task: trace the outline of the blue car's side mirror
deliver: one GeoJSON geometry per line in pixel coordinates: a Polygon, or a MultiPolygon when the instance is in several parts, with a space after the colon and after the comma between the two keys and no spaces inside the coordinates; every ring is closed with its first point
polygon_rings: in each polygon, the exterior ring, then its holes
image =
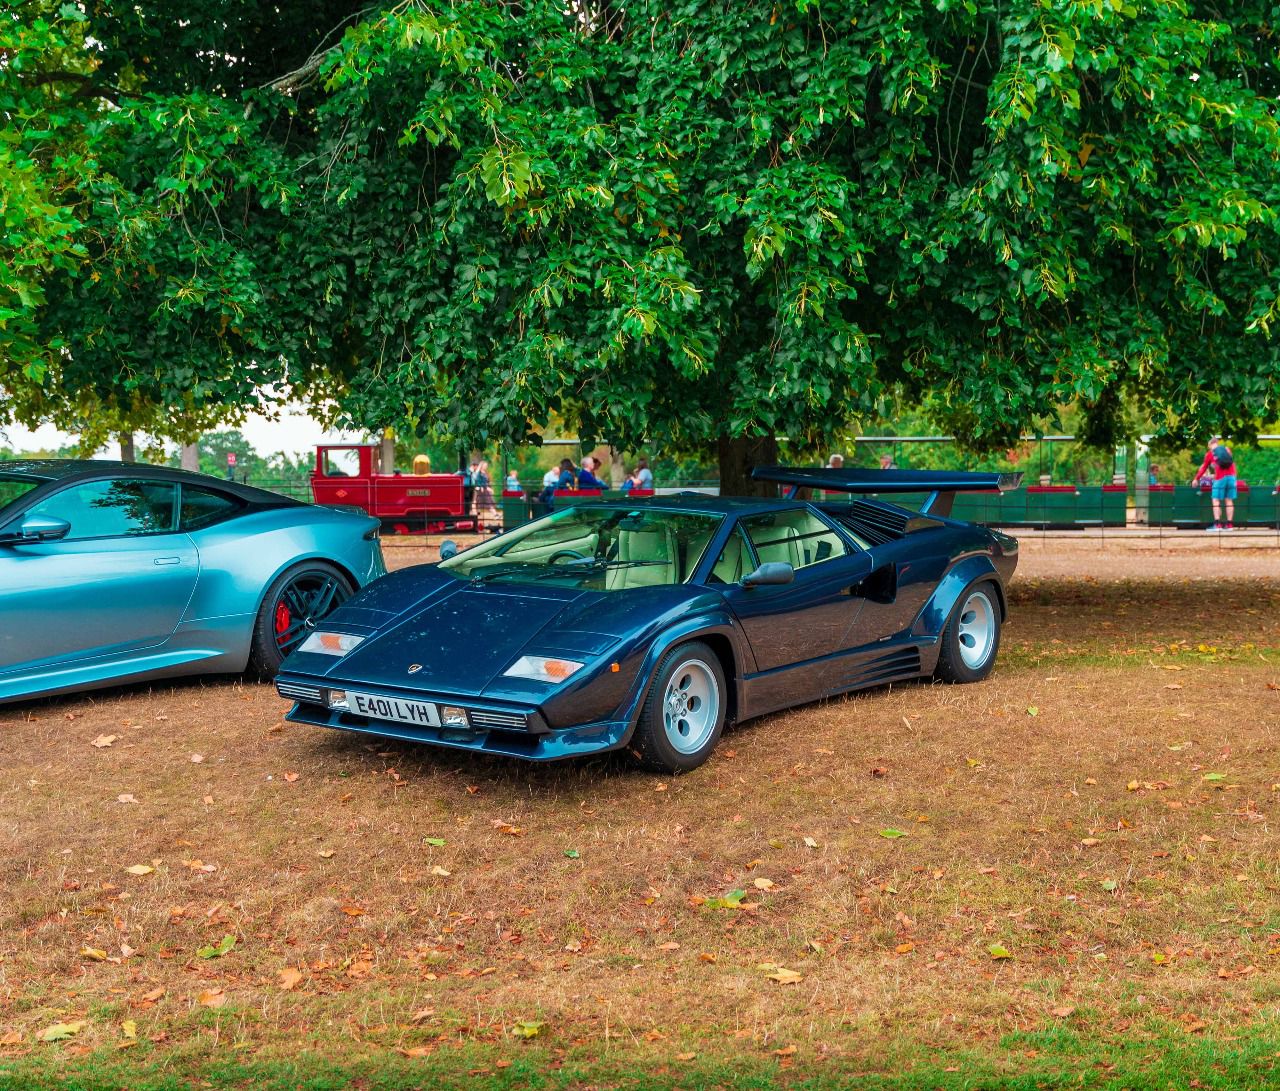
{"type": "Polygon", "coordinates": [[[68,521],[51,516],[31,515],[23,520],[10,540],[17,541],[50,541],[62,539],[71,530],[71,525],[68,521]]]}
{"type": "Polygon", "coordinates": [[[794,567],[786,562],[764,562],[757,569],[743,578],[741,582],[743,586],[748,587],[763,585],[777,585],[788,584],[794,580],[794,567]]]}

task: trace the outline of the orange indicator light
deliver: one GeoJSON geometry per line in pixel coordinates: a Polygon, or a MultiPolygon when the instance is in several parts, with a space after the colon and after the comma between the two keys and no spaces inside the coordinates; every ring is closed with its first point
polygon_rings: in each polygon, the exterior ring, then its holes
{"type": "Polygon", "coordinates": [[[620,670],[620,664],[616,662],[611,664],[610,669],[612,673],[618,673],[620,670]]]}

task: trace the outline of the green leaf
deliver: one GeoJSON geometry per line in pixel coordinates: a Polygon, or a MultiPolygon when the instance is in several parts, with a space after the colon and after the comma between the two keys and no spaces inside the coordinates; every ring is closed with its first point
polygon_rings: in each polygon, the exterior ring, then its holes
{"type": "Polygon", "coordinates": [[[909,836],[909,832],[890,827],[879,831],[880,836],[890,839],[895,839],[909,836]]]}
{"type": "Polygon", "coordinates": [[[223,957],[231,951],[237,944],[237,937],[232,934],[226,934],[216,945],[202,947],[197,950],[196,955],[202,959],[210,959],[223,957]]]}
{"type": "Polygon", "coordinates": [[[424,837],[423,840],[424,845],[435,847],[443,847],[447,843],[445,839],[436,837],[424,837]]]}
{"type": "Polygon", "coordinates": [[[87,1022],[83,1021],[56,1023],[39,1032],[36,1036],[40,1041],[49,1042],[65,1040],[75,1036],[84,1028],[87,1022]]]}
{"type": "Polygon", "coordinates": [[[580,852],[575,849],[566,849],[564,852],[564,856],[570,859],[580,859],[580,852]]]}
{"type": "Polygon", "coordinates": [[[1202,780],[1212,782],[1222,781],[1226,779],[1226,775],[1219,772],[1210,772],[1202,776],[1202,780]]]}
{"type": "Polygon", "coordinates": [[[546,1023],[542,1021],[522,1020],[517,1022],[512,1026],[511,1033],[515,1036],[524,1039],[531,1039],[540,1036],[546,1028],[546,1023]]]}
{"type": "Polygon", "coordinates": [[[1012,958],[1011,953],[1003,946],[999,944],[992,944],[988,946],[988,951],[992,960],[1002,960],[1012,958]]]}

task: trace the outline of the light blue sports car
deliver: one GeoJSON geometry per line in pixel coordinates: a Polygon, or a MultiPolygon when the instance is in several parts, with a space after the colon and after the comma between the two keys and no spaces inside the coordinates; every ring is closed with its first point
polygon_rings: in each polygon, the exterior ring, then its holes
{"type": "Polygon", "coordinates": [[[87,460],[23,460],[0,462],[0,702],[175,675],[245,671],[273,677],[283,658],[309,636],[317,623],[358,589],[386,573],[375,518],[306,504],[270,492],[198,474],[140,464],[87,460]]]}

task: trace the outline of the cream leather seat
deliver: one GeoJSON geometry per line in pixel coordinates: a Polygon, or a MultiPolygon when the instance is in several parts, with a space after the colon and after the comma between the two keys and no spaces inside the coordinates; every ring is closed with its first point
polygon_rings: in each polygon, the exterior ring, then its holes
{"type": "Polygon", "coordinates": [[[785,525],[775,528],[775,533],[767,534],[767,544],[762,545],[757,541],[756,548],[761,564],[772,562],[784,562],[797,569],[803,566],[804,562],[796,530],[791,526],[785,525]]]}
{"type": "Polygon", "coordinates": [[[632,566],[622,565],[609,569],[606,575],[606,588],[612,590],[641,586],[668,585],[677,583],[677,553],[674,535],[667,526],[633,530],[619,529],[617,560],[643,562],[632,566]]]}

